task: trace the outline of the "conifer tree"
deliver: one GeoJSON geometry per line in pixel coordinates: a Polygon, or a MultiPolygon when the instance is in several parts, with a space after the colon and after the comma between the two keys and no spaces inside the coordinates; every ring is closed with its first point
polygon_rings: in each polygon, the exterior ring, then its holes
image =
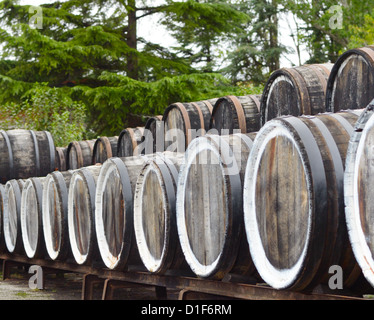
{"type": "Polygon", "coordinates": [[[54,88],[59,90],[58,94],[85,105],[88,112],[88,129],[96,134],[115,135],[125,127],[137,125],[141,119],[138,115],[161,114],[170,103],[178,101],[193,101],[216,97],[228,93],[235,93],[233,88],[227,88],[228,80],[218,73],[204,72],[191,65],[191,61],[184,56],[138,37],[137,30],[142,20],[155,13],[161,13],[165,20],[173,15],[185,18],[179,22],[188,30],[190,18],[203,29],[209,30],[212,39],[228,31],[226,25],[239,19],[243,20],[243,15],[221,2],[203,3],[191,0],[180,2],[167,0],[162,4],[154,6],[151,1],[129,0],[70,0],[41,5],[42,11],[42,28],[37,28],[30,22],[36,13],[30,11],[30,6],[20,6],[16,0],[5,0],[0,2],[0,44],[1,48],[0,67],[0,104],[23,103],[30,98],[36,87],[40,90],[54,88]],[[204,12],[209,14],[210,21],[199,19],[204,12]],[[215,21],[222,21],[213,27],[209,25],[215,21]]]}

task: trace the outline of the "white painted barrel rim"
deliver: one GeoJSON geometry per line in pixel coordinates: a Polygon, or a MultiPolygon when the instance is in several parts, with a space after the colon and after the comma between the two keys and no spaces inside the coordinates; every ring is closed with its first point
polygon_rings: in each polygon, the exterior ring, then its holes
{"type": "Polygon", "coordinates": [[[360,139],[358,144],[351,139],[356,135],[352,135],[348,148],[346,163],[345,184],[345,198],[346,210],[345,210],[348,232],[353,252],[358,263],[362,270],[364,276],[370,284],[374,286],[374,262],[373,255],[367,242],[366,239],[361,222],[358,192],[358,176],[360,165],[360,159],[364,151],[366,139],[370,130],[374,127],[374,116],[372,115],[368,120],[363,129],[362,132],[358,132],[360,139]]]}
{"type": "MultiPolygon", "coordinates": [[[[256,205],[255,201],[256,189],[256,178],[258,174],[259,164],[268,142],[277,136],[281,135],[295,142],[294,134],[284,125],[283,121],[273,119],[266,123],[260,130],[256,136],[251,152],[248,158],[244,181],[243,199],[244,219],[246,233],[252,259],[262,279],[270,286],[277,289],[284,289],[290,287],[295,281],[297,277],[302,271],[305,259],[307,255],[311,225],[311,212],[308,216],[308,224],[305,245],[297,262],[290,268],[281,270],[273,266],[267,257],[263,247],[262,241],[256,216],[256,205]]],[[[306,160],[300,148],[300,144],[294,144],[296,148],[298,155],[301,159],[304,167],[304,173],[308,171],[305,166],[306,160]]],[[[306,182],[308,186],[308,190],[311,190],[310,180],[306,174],[306,182]]],[[[310,200],[312,196],[308,194],[309,210],[312,210],[310,200]]]]}
{"type": "MultiPolygon", "coordinates": [[[[184,254],[185,258],[191,269],[197,276],[204,277],[209,277],[215,273],[217,267],[221,260],[222,254],[222,250],[214,261],[209,265],[204,265],[199,262],[194,253],[191,247],[185,222],[185,218],[186,218],[184,209],[185,205],[185,193],[184,187],[187,181],[189,170],[189,168],[194,161],[198,153],[203,150],[210,150],[217,159],[219,159],[219,163],[224,177],[223,181],[225,190],[228,190],[227,179],[227,171],[221,160],[222,155],[217,148],[215,141],[216,136],[207,136],[193,139],[185,153],[185,163],[181,166],[178,181],[176,204],[177,220],[177,226],[181,247],[184,254]]],[[[227,233],[227,221],[225,222],[226,228],[225,233],[227,233]]],[[[228,209],[226,203],[226,211],[228,209]]],[[[228,219],[228,215],[226,215],[226,219],[228,219]]]]}

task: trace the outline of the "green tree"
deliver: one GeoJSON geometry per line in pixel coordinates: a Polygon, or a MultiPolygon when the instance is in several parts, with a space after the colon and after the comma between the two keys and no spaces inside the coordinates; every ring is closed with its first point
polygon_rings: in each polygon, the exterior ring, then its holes
{"type": "MultiPolygon", "coordinates": [[[[225,20],[228,24],[234,11],[222,3],[201,3],[190,0],[185,2],[167,1],[163,5],[153,6],[144,1],[126,0],[70,0],[42,5],[43,13],[43,26],[40,30],[30,25],[30,19],[34,14],[29,12],[29,6],[22,6],[13,0],[0,1],[0,39],[2,50],[0,61],[0,104],[17,103],[21,106],[37,87],[42,89],[56,88],[61,97],[75,101],[87,106],[87,130],[103,135],[114,135],[125,127],[141,124],[142,119],[138,115],[160,114],[171,103],[177,101],[195,101],[234,92],[227,79],[218,73],[204,72],[192,66],[188,58],[137,37],[137,23],[147,16],[158,13],[165,19],[171,15],[184,16],[183,24],[188,28],[189,18],[210,11],[211,22],[225,20]]],[[[209,29],[213,38],[215,32],[218,36],[227,31],[227,26],[221,22],[214,28],[209,29]]],[[[204,19],[196,19],[195,23],[201,23],[201,29],[209,28],[204,19]]],[[[243,15],[238,13],[236,18],[243,19],[243,15]]]]}
{"type": "Polygon", "coordinates": [[[350,44],[356,33],[360,30],[365,30],[365,25],[369,20],[365,16],[372,12],[374,1],[346,0],[337,1],[335,0],[288,0],[286,3],[287,8],[302,22],[303,27],[299,29],[300,34],[298,35],[307,46],[308,52],[311,58],[305,63],[321,63],[330,61],[334,63],[342,53],[353,46],[361,44],[358,42],[350,44]]]}
{"type": "Polygon", "coordinates": [[[251,0],[249,1],[239,1],[238,6],[240,11],[247,13],[250,18],[246,23],[242,24],[242,31],[234,38],[233,49],[228,55],[229,65],[222,71],[235,81],[251,80],[256,84],[264,84],[271,73],[280,68],[280,59],[281,55],[287,53],[288,49],[279,42],[279,14],[283,8],[280,0],[251,0]]]}

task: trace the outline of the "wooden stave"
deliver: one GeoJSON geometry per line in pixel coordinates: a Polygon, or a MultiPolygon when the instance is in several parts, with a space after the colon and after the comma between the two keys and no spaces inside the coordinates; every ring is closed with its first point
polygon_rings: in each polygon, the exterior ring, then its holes
{"type": "Polygon", "coordinates": [[[28,258],[45,258],[47,254],[46,255],[46,250],[43,231],[42,210],[43,186],[44,177],[33,177],[25,180],[22,192],[21,199],[21,211],[20,215],[21,225],[21,230],[23,246],[26,254],[28,258]],[[28,236],[28,232],[27,215],[32,204],[28,203],[27,198],[30,187],[33,190],[35,197],[36,202],[37,216],[35,220],[37,221],[36,240],[35,248],[32,248],[32,245],[28,236]]]}
{"type": "MultiPolygon", "coordinates": [[[[103,165],[98,178],[95,199],[95,230],[101,259],[107,268],[114,270],[122,270],[129,265],[138,265],[142,263],[137,248],[135,238],[133,220],[133,196],[138,175],[148,158],[153,155],[144,156],[120,157],[114,157],[107,160],[103,165]],[[121,199],[117,203],[124,212],[124,222],[120,231],[122,239],[114,243],[115,251],[108,243],[105,230],[106,226],[103,217],[106,207],[102,198],[108,193],[104,191],[106,186],[104,182],[109,182],[113,184],[117,182],[120,184],[121,199]],[[107,179],[106,174],[110,175],[113,170],[118,178],[118,182],[112,179],[107,179]],[[116,247],[120,247],[118,251],[116,247]]],[[[121,228],[121,220],[117,225],[121,228]]],[[[111,231],[111,234],[116,234],[115,231],[111,231]]]]}
{"type": "Polygon", "coordinates": [[[93,147],[96,140],[94,138],[93,140],[89,140],[75,141],[70,142],[67,148],[66,165],[67,170],[74,170],[89,166],[92,164],[92,159],[93,147]],[[70,156],[71,158],[71,153],[75,151],[76,153],[76,164],[71,163],[70,156]]]}
{"type": "Polygon", "coordinates": [[[141,139],[141,144],[142,142],[143,146],[141,153],[142,155],[147,154],[151,154],[157,152],[161,152],[164,150],[163,141],[164,140],[163,136],[164,132],[163,128],[162,115],[158,115],[149,118],[145,124],[144,129],[143,135],[141,139]],[[162,146],[158,146],[160,139],[162,142],[162,146]],[[157,140],[157,135],[159,137],[157,140]]]}
{"type": "Polygon", "coordinates": [[[186,269],[187,267],[183,253],[180,247],[176,223],[176,211],[175,207],[176,197],[176,192],[179,169],[184,160],[184,153],[173,153],[165,152],[155,155],[154,158],[148,160],[139,173],[136,184],[134,195],[134,230],[139,254],[143,264],[149,272],[157,274],[164,274],[166,271],[176,269],[186,269]],[[163,220],[165,221],[163,230],[164,232],[162,250],[161,256],[155,258],[150,249],[148,242],[144,233],[143,216],[147,217],[147,212],[144,212],[143,203],[143,194],[146,183],[146,175],[151,171],[156,174],[158,179],[157,182],[162,192],[162,200],[164,204],[161,215],[163,220]]]}
{"type": "MultiPolygon", "coordinates": [[[[254,240],[254,234],[259,232],[257,231],[251,210],[255,210],[251,197],[253,190],[249,190],[252,186],[252,182],[248,182],[253,173],[254,159],[260,156],[257,151],[253,151],[258,149],[260,144],[258,141],[262,135],[266,135],[266,131],[270,130],[272,123],[281,122],[287,127],[291,133],[295,129],[287,123],[287,119],[302,121],[305,125],[309,119],[320,119],[324,116],[336,118],[341,115],[347,116],[354,113],[349,111],[338,114],[339,115],[327,113],[321,115],[308,117],[307,116],[299,117],[282,117],[278,119],[274,119],[261,130],[256,138],[255,142],[251,155],[248,160],[246,172],[245,190],[247,190],[244,194],[244,202],[247,203],[251,202],[251,205],[245,205],[244,210],[247,237],[250,247],[252,258],[261,277],[268,282],[268,284],[277,289],[289,289],[297,291],[309,290],[327,279],[326,271],[326,267],[330,265],[335,257],[335,262],[339,259],[339,265],[344,263],[346,279],[344,283],[345,287],[354,287],[359,280],[360,274],[350,248],[349,242],[347,240],[347,233],[345,229],[344,212],[343,190],[341,177],[344,175],[344,169],[340,169],[340,195],[336,201],[340,201],[338,216],[340,232],[334,239],[336,247],[330,248],[330,252],[322,247],[318,249],[318,241],[323,241],[322,237],[314,243],[314,255],[331,259],[327,259],[314,267],[314,274],[310,275],[306,273],[310,271],[310,265],[307,269],[307,261],[303,266],[299,274],[295,275],[292,283],[284,284],[277,283],[278,279],[270,279],[274,274],[278,276],[274,270],[270,271],[264,269],[264,263],[258,262],[261,256],[256,246],[260,246],[258,242],[254,240]],[[341,254],[334,257],[334,249],[339,250],[341,254]],[[343,260],[348,258],[347,257],[351,260],[347,262],[343,260]],[[247,218],[252,215],[251,219],[247,218]],[[333,255],[330,258],[329,254],[333,255]]],[[[308,153],[302,152],[303,156],[307,160],[306,154],[317,154],[318,149],[317,144],[321,142],[309,140],[307,143],[304,135],[305,147],[307,144],[309,149],[308,153]],[[314,153],[311,149],[310,145],[314,143],[315,147],[314,153]]],[[[317,167],[314,163],[314,169],[307,169],[310,175],[315,174],[314,181],[327,179],[322,176],[318,177],[317,167]]],[[[323,202],[321,195],[326,193],[317,190],[319,195],[315,201],[323,202]]],[[[350,121],[351,131],[354,125],[353,117],[350,121]]],[[[317,162],[321,165],[322,161],[314,158],[313,162],[317,162]]],[[[346,145],[350,136],[347,130],[346,145]]],[[[320,131],[321,124],[315,128],[320,131]]],[[[326,134],[324,134],[322,139],[326,139],[326,134]]],[[[307,252],[313,252],[309,247],[307,252]]],[[[336,154],[335,161],[339,160],[336,154]]],[[[339,161],[345,162],[342,157],[339,161]]],[[[319,227],[324,228],[323,223],[319,227]]],[[[312,133],[309,138],[314,137],[312,133]]],[[[341,156],[341,150],[338,155],[341,156]]],[[[309,259],[308,255],[305,260],[309,259]]],[[[315,193],[309,190],[308,192],[315,193]]],[[[267,263],[272,264],[268,261],[267,263]]]]}
{"type": "Polygon", "coordinates": [[[268,121],[276,117],[284,115],[300,116],[301,115],[315,115],[326,111],[324,104],[327,84],[330,71],[332,64],[315,64],[313,65],[304,65],[299,67],[287,68],[283,68],[276,71],[269,77],[262,94],[260,109],[261,113],[261,127],[268,121]],[[273,114],[270,119],[267,115],[268,109],[267,100],[269,96],[269,92],[273,89],[272,85],[280,77],[285,77],[290,82],[297,92],[297,111],[296,109],[278,112],[275,116],[273,114]],[[309,70],[311,76],[313,73],[313,81],[317,81],[317,95],[314,91],[314,85],[309,86],[305,78],[302,74],[306,75],[305,70],[309,70]],[[315,100],[316,95],[320,101],[313,103],[312,96],[315,100]]]}
{"type": "Polygon", "coordinates": [[[141,154],[142,153],[141,142],[144,130],[144,127],[136,127],[134,128],[127,128],[121,131],[121,132],[118,137],[117,146],[117,151],[116,155],[113,156],[115,157],[121,157],[136,156],[141,154]],[[124,148],[125,138],[129,140],[131,142],[132,150],[124,150],[124,148]]]}
{"type": "Polygon", "coordinates": [[[252,275],[256,272],[250,256],[244,232],[244,223],[242,220],[242,192],[241,192],[244,173],[245,163],[242,159],[236,159],[240,172],[233,174],[226,174],[224,178],[226,180],[225,184],[228,185],[229,195],[228,199],[229,203],[230,216],[229,221],[232,221],[225,233],[236,236],[225,238],[225,242],[218,258],[214,263],[206,266],[197,261],[193,251],[189,244],[188,235],[186,230],[184,207],[185,181],[189,162],[188,158],[189,154],[194,153],[193,148],[199,148],[198,145],[202,139],[218,144],[220,140],[224,147],[230,146],[228,142],[231,137],[236,137],[241,140],[242,145],[241,149],[249,150],[255,133],[250,134],[238,134],[227,136],[208,135],[194,140],[186,151],[185,162],[181,167],[178,181],[176,209],[177,207],[177,225],[180,243],[187,262],[192,271],[200,278],[222,279],[228,272],[244,275],[252,275]],[[241,160],[241,165],[238,160],[241,160]]]}
{"type": "Polygon", "coordinates": [[[218,130],[218,134],[232,134],[239,131],[242,133],[256,132],[260,129],[261,125],[260,105],[261,95],[233,96],[228,96],[222,97],[217,100],[214,106],[211,117],[209,126],[209,130],[215,129],[218,130]],[[230,126],[224,126],[216,124],[215,119],[216,114],[220,112],[220,109],[224,108],[222,105],[225,101],[232,111],[234,118],[230,126]],[[246,99],[251,100],[252,104],[251,103],[248,107],[246,99]],[[228,132],[222,133],[223,129],[228,130],[228,132]],[[255,111],[252,110],[252,106],[254,107],[255,111]]]}
{"type": "Polygon", "coordinates": [[[6,250],[10,253],[24,254],[24,250],[22,240],[21,230],[20,215],[20,206],[22,191],[24,180],[20,179],[10,179],[5,185],[5,202],[3,215],[4,219],[3,228],[6,250]],[[9,190],[12,189],[14,193],[15,199],[16,212],[11,214],[16,215],[15,220],[16,226],[16,230],[12,230],[16,232],[15,238],[13,244],[11,239],[9,239],[10,235],[9,224],[5,222],[10,219],[9,212],[9,190]]]}
{"type": "Polygon", "coordinates": [[[118,136],[109,137],[103,136],[104,137],[99,137],[95,142],[93,149],[92,160],[92,165],[96,164],[97,163],[102,163],[109,158],[110,158],[117,155],[118,136]],[[100,146],[101,145],[104,147],[100,148],[100,146]]]}
{"type": "MultiPolygon", "coordinates": [[[[70,243],[68,225],[68,194],[69,186],[72,175],[74,173],[73,169],[68,171],[56,171],[46,176],[43,188],[42,218],[43,220],[43,233],[45,241],[46,251],[50,259],[55,260],[64,261],[73,259],[70,243]],[[49,228],[51,227],[51,221],[49,215],[49,201],[51,197],[49,186],[52,182],[56,188],[58,200],[56,206],[59,204],[59,209],[55,209],[61,213],[61,220],[52,224],[61,224],[59,229],[60,239],[58,239],[59,245],[57,249],[54,249],[53,244],[56,240],[51,238],[53,233],[49,228]]],[[[55,217],[55,212],[52,216],[55,217]]]]}
{"type": "Polygon", "coordinates": [[[185,103],[177,102],[170,105],[164,111],[162,120],[164,123],[164,150],[174,152],[184,152],[192,140],[198,136],[202,136],[209,130],[208,121],[210,121],[211,113],[211,102],[216,100],[210,100],[208,101],[201,101],[189,103],[185,103]],[[184,138],[183,141],[179,141],[179,135],[177,141],[177,147],[172,150],[170,148],[173,143],[170,143],[167,133],[170,130],[177,130],[181,132],[184,138]],[[174,109],[178,110],[179,118],[178,124],[173,124],[169,125],[169,115],[174,109]]]}
{"type": "Polygon", "coordinates": [[[4,185],[8,180],[15,179],[26,179],[35,176],[43,176],[54,170],[55,162],[55,148],[53,139],[51,135],[48,131],[36,131],[30,130],[17,129],[8,131],[0,130],[0,148],[2,151],[2,160],[0,170],[1,181],[4,185]]]}
{"type": "Polygon", "coordinates": [[[66,171],[67,166],[66,162],[67,154],[67,147],[56,147],[55,166],[55,170],[62,171],[66,171]]]}
{"type": "MultiPolygon", "coordinates": [[[[361,101],[359,106],[351,101],[346,105],[334,107],[332,101],[334,91],[335,81],[340,74],[340,67],[346,63],[350,56],[355,55],[362,57],[364,59],[371,70],[370,74],[374,74],[374,46],[365,46],[365,47],[353,49],[347,51],[340,55],[337,61],[335,62],[330,74],[327,84],[325,104],[326,108],[326,112],[339,112],[340,110],[351,109],[361,109],[366,107],[371,101],[374,97],[374,93],[367,95],[369,96],[361,101]]],[[[350,79],[349,79],[352,84],[356,83],[350,79]]],[[[349,88],[344,87],[343,90],[347,90],[349,88]]],[[[362,90],[362,86],[360,89],[362,90]]]]}
{"type": "MultiPolygon", "coordinates": [[[[68,221],[69,241],[74,259],[77,264],[82,265],[101,266],[101,262],[98,250],[98,247],[95,230],[95,195],[97,178],[101,168],[100,164],[84,167],[74,171],[69,184],[68,203],[68,221]],[[87,232],[85,240],[80,237],[80,241],[86,241],[85,247],[83,249],[88,252],[82,252],[77,243],[75,228],[74,203],[76,195],[74,188],[77,181],[82,181],[83,191],[85,200],[86,212],[82,212],[82,210],[77,211],[81,217],[86,214],[83,218],[87,218],[88,224],[83,229],[87,232]]],[[[79,221],[80,224],[83,221],[79,221]]]]}

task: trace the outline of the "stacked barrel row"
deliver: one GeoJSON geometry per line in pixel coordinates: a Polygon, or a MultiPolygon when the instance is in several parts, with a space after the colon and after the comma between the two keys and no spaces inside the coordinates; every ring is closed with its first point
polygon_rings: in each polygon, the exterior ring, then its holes
{"type": "MultiPolygon", "coordinates": [[[[12,179],[1,187],[4,250],[33,257],[41,257],[121,270],[130,265],[141,265],[153,273],[164,273],[172,269],[191,269],[198,277],[220,279],[231,273],[264,281],[276,289],[309,290],[328,281],[330,265],[342,266],[344,274],[344,286],[353,290],[368,290],[362,285],[367,281],[374,287],[372,212],[369,197],[372,153],[371,142],[374,105],[362,105],[369,96],[355,92],[362,90],[363,84],[352,89],[348,96],[360,101],[351,109],[335,98],[334,112],[324,113],[323,102],[332,75],[355,74],[357,79],[366,63],[362,63],[359,72],[341,70],[326,78],[327,66],[297,67],[290,72],[298,83],[290,81],[283,72],[273,83],[283,85],[258,97],[250,96],[240,97],[228,96],[209,102],[174,104],[167,109],[162,119],[167,129],[178,128],[186,133],[182,136],[186,150],[179,152],[163,151],[141,155],[118,156],[120,137],[101,139],[104,146],[95,148],[101,150],[110,145],[111,153],[93,158],[96,141],[85,141],[79,148],[87,151],[87,162],[80,156],[72,157],[81,161],[77,168],[49,173],[38,172],[34,178],[12,179]],[[297,115],[283,115],[293,113],[278,106],[279,114],[272,111],[269,103],[266,112],[261,112],[264,102],[288,100],[281,88],[299,90],[303,83],[305,88],[290,105],[297,106],[297,115]],[[225,135],[205,134],[193,136],[191,132],[207,128],[228,130],[225,135]],[[267,116],[266,122],[258,123],[267,116]]],[[[126,129],[122,136],[137,135],[143,143],[149,136],[126,129]]],[[[369,48],[355,52],[358,61],[365,59],[369,48]]],[[[335,92],[342,91],[338,79],[332,87],[335,92]]],[[[343,67],[357,68],[357,63],[340,63],[343,67]]],[[[160,118],[152,119],[155,132],[160,118]]],[[[67,155],[66,163],[71,162],[67,155]]]]}

